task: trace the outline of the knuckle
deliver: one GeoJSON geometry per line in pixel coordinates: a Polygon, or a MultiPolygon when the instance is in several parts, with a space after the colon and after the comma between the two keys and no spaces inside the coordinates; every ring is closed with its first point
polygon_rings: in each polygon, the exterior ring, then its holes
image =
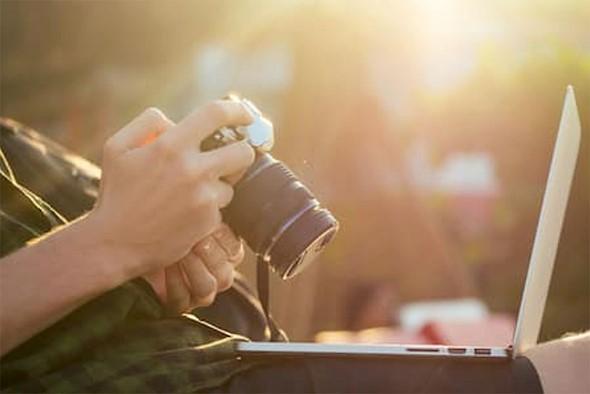
{"type": "Polygon", "coordinates": [[[219,192],[215,187],[211,186],[210,186],[204,189],[204,200],[206,207],[211,209],[215,209],[217,205],[216,203],[219,193],[219,192]]]}
{"type": "Polygon", "coordinates": [[[184,166],[184,170],[188,172],[187,175],[191,175],[190,176],[191,181],[197,181],[200,183],[195,183],[197,186],[201,184],[200,182],[206,182],[211,180],[214,176],[210,170],[207,167],[203,161],[189,154],[188,154],[180,160],[183,162],[180,164],[184,166]]]}
{"type": "Polygon", "coordinates": [[[203,276],[203,282],[199,294],[201,296],[206,296],[210,294],[211,293],[215,293],[217,286],[218,285],[217,280],[214,276],[210,274],[207,274],[203,276]]]}
{"type": "Polygon", "coordinates": [[[234,264],[240,262],[244,257],[244,249],[242,240],[234,234],[234,233],[227,224],[223,223],[218,231],[214,235],[226,251],[228,259],[234,264]]]}
{"type": "Polygon", "coordinates": [[[156,142],[152,144],[155,148],[158,156],[165,158],[169,158],[175,156],[176,150],[174,145],[169,139],[165,138],[158,138],[156,142]]]}
{"type": "Polygon", "coordinates": [[[207,104],[205,111],[209,117],[211,117],[212,121],[218,124],[222,124],[228,120],[229,114],[226,107],[224,102],[221,100],[216,100],[207,104]]]}
{"type": "Polygon", "coordinates": [[[198,303],[199,305],[204,307],[212,305],[215,300],[216,296],[216,293],[212,293],[204,297],[199,299],[198,303]]]}
{"type": "Polygon", "coordinates": [[[191,171],[192,181],[203,182],[205,182],[211,179],[211,173],[201,166],[196,164],[192,166],[191,171]]]}
{"type": "Polygon", "coordinates": [[[232,201],[234,194],[234,190],[231,186],[227,185],[225,186],[224,186],[220,194],[222,196],[221,201],[218,201],[218,205],[221,207],[224,207],[228,205],[232,201]]]}
{"type": "Polygon", "coordinates": [[[141,115],[147,125],[148,128],[152,128],[158,130],[164,130],[168,128],[173,125],[173,124],[163,112],[159,109],[155,107],[148,107],[141,115]]]}
{"type": "Polygon", "coordinates": [[[224,271],[223,275],[217,280],[218,287],[218,291],[224,291],[228,289],[232,286],[234,279],[234,273],[233,269],[230,265],[229,268],[225,273],[224,271]]]}
{"type": "Polygon", "coordinates": [[[211,236],[207,236],[207,237],[200,241],[193,247],[192,251],[198,255],[201,256],[206,255],[211,244],[211,236]]]}
{"type": "Polygon", "coordinates": [[[167,118],[161,110],[156,107],[149,107],[144,110],[144,111],[142,115],[148,119],[153,122],[157,122],[159,124],[166,122],[167,124],[167,118]]]}
{"type": "Polygon", "coordinates": [[[118,145],[114,136],[111,136],[111,137],[107,139],[103,147],[103,155],[108,158],[109,157],[113,157],[116,153],[118,150],[118,145]]]}
{"type": "Polygon", "coordinates": [[[236,246],[235,252],[234,250],[232,250],[232,254],[229,258],[232,263],[236,265],[240,264],[243,260],[245,256],[245,251],[242,242],[240,241],[236,246]]]}
{"type": "Polygon", "coordinates": [[[193,208],[197,210],[206,210],[210,209],[214,207],[214,197],[213,192],[210,187],[204,186],[200,186],[194,194],[193,201],[193,208]]]}
{"type": "Polygon", "coordinates": [[[193,195],[189,202],[189,209],[190,209],[197,212],[202,210],[204,208],[205,202],[203,195],[203,193],[199,191],[198,191],[193,194],[193,195]]]}
{"type": "Polygon", "coordinates": [[[186,156],[180,157],[177,161],[177,167],[176,173],[184,179],[192,179],[195,174],[195,167],[190,157],[186,156]]]}
{"type": "Polygon", "coordinates": [[[193,288],[194,292],[193,296],[198,299],[203,299],[215,294],[217,290],[218,286],[217,279],[211,275],[206,275],[202,278],[202,282],[198,288],[194,289],[193,288]]]}

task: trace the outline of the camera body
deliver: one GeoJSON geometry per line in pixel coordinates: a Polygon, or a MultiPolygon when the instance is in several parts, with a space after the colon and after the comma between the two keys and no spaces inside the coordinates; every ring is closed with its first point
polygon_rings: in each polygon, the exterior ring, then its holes
{"type": "Polygon", "coordinates": [[[254,117],[254,121],[249,126],[229,127],[223,127],[217,130],[202,142],[201,147],[202,151],[212,150],[228,144],[247,139],[249,144],[259,153],[271,152],[270,151],[274,145],[274,128],[272,122],[265,118],[258,108],[249,100],[233,95],[229,95],[225,99],[232,101],[238,102],[245,106],[254,117]]]}
{"type": "Polygon", "coordinates": [[[228,100],[241,102],[254,116],[255,120],[248,126],[220,128],[202,142],[201,150],[210,150],[242,140],[247,140],[256,151],[256,159],[243,176],[234,186],[234,197],[231,204],[222,210],[224,221],[245,241],[249,247],[283,279],[288,279],[301,272],[325,247],[331,240],[338,228],[338,223],[332,214],[324,208],[310,191],[285,164],[273,158],[269,153],[274,144],[274,129],[272,123],[248,100],[229,95],[228,100]]]}

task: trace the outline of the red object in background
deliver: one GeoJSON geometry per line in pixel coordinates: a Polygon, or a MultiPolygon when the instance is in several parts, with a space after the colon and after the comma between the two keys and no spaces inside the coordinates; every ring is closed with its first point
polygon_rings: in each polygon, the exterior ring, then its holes
{"type": "Polygon", "coordinates": [[[473,321],[432,321],[423,325],[421,329],[415,332],[404,330],[398,327],[382,327],[367,329],[359,331],[330,331],[319,333],[314,340],[321,343],[361,343],[384,344],[428,344],[449,345],[492,346],[504,347],[512,343],[515,324],[512,316],[501,314],[494,314],[484,319],[473,321]]]}
{"type": "Polygon", "coordinates": [[[368,329],[358,332],[355,339],[359,343],[376,343],[405,344],[433,344],[427,336],[420,332],[413,333],[397,328],[387,328],[378,328],[368,329]]]}
{"type": "Polygon", "coordinates": [[[514,328],[515,327],[513,318],[508,315],[498,314],[494,314],[485,319],[471,322],[453,322],[435,321],[425,324],[420,331],[420,334],[424,336],[431,344],[452,345],[497,346],[503,347],[512,343],[514,328]]]}
{"type": "Polygon", "coordinates": [[[451,196],[452,211],[455,219],[461,226],[464,232],[474,234],[478,234],[491,226],[497,195],[494,193],[482,194],[484,193],[464,193],[451,196]]]}
{"type": "Polygon", "coordinates": [[[414,333],[402,330],[398,328],[384,327],[377,327],[358,331],[326,331],[318,333],[315,337],[315,342],[322,343],[352,343],[375,344],[431,344],[428,338],[419,332],[414,333]]]}

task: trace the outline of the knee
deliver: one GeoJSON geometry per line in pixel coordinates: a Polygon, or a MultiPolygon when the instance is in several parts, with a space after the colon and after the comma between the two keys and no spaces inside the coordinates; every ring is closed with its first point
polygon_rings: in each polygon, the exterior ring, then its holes
{"type": "Polygon", "coordinates": [[[548,342],[540,344],[526,351],[524,355],[531,360],[538,373],[545,393],[571,393],[590,392],[590,374],[587,373],[590,369],[590,331],[581,334],[567,335],[562,338],[548,342]]]}

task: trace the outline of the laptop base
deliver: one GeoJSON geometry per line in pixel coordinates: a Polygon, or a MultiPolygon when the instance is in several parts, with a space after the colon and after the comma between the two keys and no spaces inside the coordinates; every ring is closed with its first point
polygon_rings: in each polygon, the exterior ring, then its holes
{"type": "Polygon", "coordinates": [[[246,358],[257,357],[386,357],[403,357],[436,358],[441,357],[467,359],[496,360],[510,360],[512,356],[512,349],[499,347],[423,345],[404,345],[388,344],[384,345],[362,344],[329,344],[307,343],[259,342],[239,342],[235,349],[238,355],[246,358]]]}

